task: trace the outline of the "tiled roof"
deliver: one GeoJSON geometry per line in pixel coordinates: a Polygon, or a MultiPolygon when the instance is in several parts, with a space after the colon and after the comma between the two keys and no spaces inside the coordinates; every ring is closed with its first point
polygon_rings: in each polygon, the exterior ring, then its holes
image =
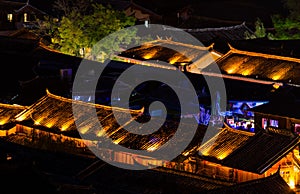
{"type": "Polygon", "coordinates": [[[300,50],[298,46],[300,44],[300,40],[294,40],[296,39],[290,40],[271,40],[264,38],[256,38],[258,39],[244,40],[240,40],[231,42],[231,45],[238,49],[243,50],[245,50],[255,52],[266,53],[276,55],[291,57],[299,58],[300,56],[300,50]]]}
{"type": "Polygon", "coordinates": [[[200,154],[206,157],[212,157],[221,160],[228,156],[229,155],[234,151],[244,145],[254,134],[252,133],[242,131],[229,128],[224,128],[220,130],[221,131],[208,141],[201,145],[199,149],[198,148],[199,154],[200,154]]]}
{"type": "MultiPolygon", "coordinates": [[[[230,186],[221,188],[214,189],[209,191],[206,191],[205,194],[230,194],[234,193],[253,194],[261,193],[266,194],[295,194],[295,193],[284,180],[280,175],[279,172],[278,172],[268,177],[249,181],[248,181],[230,186]]],[[[200,191],[199,194],[201,193],[200,191]]]]}
{"type": "Polygon", "coordinates": [[[186,32],[190,33],[194,36],[199,40],[205,42],[211,42],[216,38],[220,38],[229,41],[229,42],[235,40],[244,40],[248,37],[246,35],[248,34],[255,37],[253,31],[243,22],[243,23],[238,25],[225,27],[215,28],[211,28],[191,29],[185,29],[186,32]]]}
{"type": "MultiPolygon", "coordinates": [[[[98,120],[94,120],[89,118],[83,118],[91,109],[95,109],[97,115],[99,120],[105,126],[109,126],[112,128],[116,127],[117,128],[119,127],[113,117],[112,112],[112,108],[107,106],[92,104],[61,97],[50,93],[48,90],[47,94],[35,103],[19,114],[16,118],[17,121],[32,121],[34,125],[41,126],[51,129],[55,130],[64,131],[73,131],[80,130],[91,131],[91,133],[95,133],[100,129],[94,129],[97,125],[98,120]],[[78,116],[78,119],[82,119],[82,128],[77,129],[74,119],[72,104],[76,106],[81,112],[82,114],[78,116]]],[[[119,114],[124,113],[126,109],[118,109],[115,111],[119,114]]],[[[141,111],[133,111],[132,109],[131,114],[138,115],[141,111]]],[[[80,132],[84,133],[83,131],[80,132]]]]}
{"type": "MultiPolygon", "coordinates": [[[[16,121],[22,124],[44,130],[50,131],[54,133],[62,134],[73,137],[79,137],[79,133],[82,139],[86,137],[92,140],[109,137],[114,143],[135,149],[149,150],[156,149],[161,145],[167,142],[175,133],[178,127],[178,121],[175,119],[168,119],[163,122],[161,120],[162,118],[157,117],[151,118],[152,123],[151,127],[158,130],[148,135],[141,135],[129,132],[125,128],[130,127],[131,131],[140,129],[141,125],[131,125],[132,121],[136,119],[142,122],[146,119],[147,116],[142,116],[143,110],[132,110],[115,107],[113,112],[112,108],[113,107],[73,100],[52,94],[48,91],[47,94],[35,103],[16,116],[16,121]],[[75,121],[73,111],[75,109],[77,110],[76,119],[76,124],[75,121]],[[114,116],[118,115],[119,120],[118,122],[114,116]],[[94,112],[95,111],[96,118],[91,116],[94,112]],[[131,115],[130,117],[126,114],[128,111],[131,115]],[[119,124],[120,119],[122,120],[123,124],[119,124]]],[[[187,129],[189,128],[189,124],[183,123],[182,128],[187,129]]],[[[191,120],[195,123],[194,119],[191,120]]]]}
{"type": "MultiPolygon", "coordinates": [[[[230,26],[213,28],[183,28],[179,29],[182,30],[192,35],[193,36],[205,45],[214,43],[217,40],[221,40],[219,39],[229,42],[239,40],[243,40],[247,39],[247,34],[251,36],[249,37],[255,38],[254,32],[243,22],[242,24],[230,26]]],[[[166,28],[170,33],[175,30],[173,29],[175,28],[166,28]]]]}
{"type": "Polygon", "coordinates": [[[33,12],[31,11],[39,12],[39,14],[46,15],[46,13],[41,10],[40,10],[37,8],[27,3],[25,5],[14,11],[17,13],[22,12],[20,13],[27,12],[33,12]]]}
{"type": "Polygon", "coordinates": [[[33,10],[39,12],[41,14],[47,14],[37,8],[33,6],[28,3],[23,2],[7,1],[0,1],[0,13],[11,13],[15,12],[16,13],[26,11],[24,10],[29,11],[29,10],[31,11],[33,10]]]}
{"type": "Polygon", "coordinates": [[[263,173],[271,167],[277,162],[284,157],[287,153],[291,151],[298,145],[299,141],[299,136],[293,135],[295,136],[287,136],[270,132],[260,131],[241,147],[224,159],[222,163],[223,165],[254,173],[261,174],[263,173]]]}
{"type": "Polygon", "coordinates": [[[12,124],[14,124],[15,120],[15,116],[27,108],[26,106],[17,105],[13,105],[0,103],[0,126],[1,128],[5,128],[5,126],[12,124]]]}
{"type": "Polygon", "coordinates": [[[217,54],[213,55],[212,53],[213,49],[213,44],[207,47],[200,45],[193,45],[175,41],[168,39],[164,40],[162,39],[158,39],[153,41],[145,43],[145,44],[122,52],[120,55],[125,57],[132,58],[144,61],[151,60],[156,61],[160,61],[171,64],[175,64],[179,65],[184,64],[193,64],[193,66],[197,65],[201,59],[206,59],[205,63],[210,64],[214,60],[221,56],[217,54]]]}
{"type": "Polygon", "coordinates": [[[203,144],[197,149],[199,153],[193,155],[199,157],[205,160],[220,164],[229,167],[259,174],[263,173],[270,168],[277,162],[298,145],[299,141],[299,136],[293,134],[285,135],[270,132],[260,131],[254,134],[248,132],[240,131],[233,129],[225,129],[229,128],[226,124],[224,129],[223,129],[209,140],[203,144]]]}
{"type": "MultiPolygon", "coordinates": [[[[276,82],[294,85],[294,84],[299,85],[300,83],[299,73],[300,71],[300,59],[282,56],[261,53],[244,51],[238,50],[232,47],[231,47],[230,51],[226,54],[221,57],[216,61],[222,73],[229,76],[236,77],[249,78],[257,80],[261,80],[275,83],[276,82]]],[[[201,70],[205,73],[208,72],[210,73],[216,71],[209,66],[201,70]]]]}

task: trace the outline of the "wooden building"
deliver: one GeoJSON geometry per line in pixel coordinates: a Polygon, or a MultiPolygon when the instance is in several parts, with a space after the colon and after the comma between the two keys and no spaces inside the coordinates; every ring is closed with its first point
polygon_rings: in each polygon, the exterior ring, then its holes
{"type": "MultiPolygon", "coordinates": [[[[134,155],[123,152],[116,152],[107,150],[107,155],[113,161],[131,165],[137,162],[143,165],[159,165],[158,171],[166,172],[194,178],[203,181],[203,187],[198,185],[199,192],[214,189],[236,185],[240,185],[241,189],[248,181],[253,180],[252,184],[259,186],[260,181],[269,180],[273,180],[276,187],[286,190],[286,184],[276,175],[277,178],[272,179],[278,171],[282,178],[292,188],[296,187],[300,182],[299,171],[299,151],[297,147],[299,144],[299,136],[293,133],[287,134],[276,133],[273,131],[261,131],[256,134],[232,129],[228,127],[220,129],[215,128],[217,134],[202,144],[203,137],[206,131],[206,126],[200,126],[192,141],[185,151],[177,158],[171,161],[162,161],[143,156],[134,155]]],[[[95,154],[91,153],[87,146],[97,146],[97,140],[105,133],[117,144],[125,146],[140,146],[139,149],[148,149],[157,148],[163,141],[152,144],[145,139],[126,133],[113,117],[110,107],[72,100],[59,96],[53,94],[47,91],[46,95],[35,103],[28,107],[24,107],[17,105],[3,105],[3,115],[8,115],[5,113],[11,112],[11,116],[8,121],[3,118],[7,123],[13,123],[13,126],[1,130],[2,135],[1,140],[20,145],[46,151],[61,153],[66,153],[89,158],[95,158],[95,154]],[[74,117],[72,110],[72,102],[81,110],[79,127],[75,124],[74,117]],[[88,112],[90,108],[96,109],[98,119],[94,120],[85,117],[84,114],[88,112]],[[105,132],[96,127],[99,118],[105,132]],[[96,138],[84,139],[86,133],[96,138]]],[[[173,130],[174,122],[170,121],[164,130],[173,130]]],[[[131,114],[138,118],[142,110],[132,110],[131,114]]],[[[122,115],[124,110],[117,108],[118,114],[122,115]]],[[[161,138],[163,134],[157,136],[161,138]]]]}
{"type": "MultiPolygon", "coordinates": [[[[296,58],[289,57],[269,54],[240,50],[230,47],[229,51],[216,61],[221,71],[225,78],[238,79],[242,81],[246,81],[272,85],[273,84],[277,84],[279,87],[285,84],[293,86],[300,84],[299,76],[298,75],[300,59],[296,58]],[[266,72],[266,67],[268,69],[266,72]]],[[[200,71],[204,74],[208,73],[212,73],[215,71],[208,66],[200,71]]]]}
{"type": "MultiPolygon", "coordinates": [[[[244,40],[252,39],[256,39],[256,37],[252,29],[251,29],[247,26],[245,22],[244,22],[240,24],[221,27],[209,28],[178,28],[190,34],[196,38],[203,44],[207,46],[208,45],[215,43],[217,44],[219,52],[224,53],[228,51],[228,46],[225,44],[229,43],[244,40]]],[[[171,34],[177,29],[167,27],[164,29],[171,34]]]]}
{"type": "Polygon", "coordinates": [[[44,18],[47,14],[41,10],[31,5],[29,1],[26,3],[11,1],[0,0],[0,30],[14,30],[22,28],[34,28],[38,25],[36,25],[36,20],[39,19],[44,19],[44,18]]]}
{"type": "MultiPolygon", "coordinates": [[[[293,191],[280,175],[280,171],[278,170],[277,172],[270,176],[269,177],[248,181],[230,186],[223,188],[219,188],[210,190],[204,193],[207,194],[223,194],[242,193],[255,194],[259,193],[270,194],[293,194],[297,192],[293,191]]],[[[200,191],[199,194],[201,193],[200,191]]]]}
{"type": "Polygon", "coordinates": [[[0,113],[1,111],[0,120],[0,128],[2,131],[0,132],[5,132],[5,134],[7,133],[3,130],[7,130],[10,129],[15,126],[15,116],[27,108],[29,107],[19,105],[15,105],[7,104],[0,103],[0,113]]]}
{"type": "MultiPolygon", "coordinates": [[[[192,164],[196,166],[195,172],[200,174],[236,183],[242,183],[246,181],[255,180],[268,177],[275,173],[278,169],[280,167],[279,173],[289,186],[294,189],[299,186],[300,182],[299,170],[299,152],[298,148],[299,142],[299,136],[292,133],[278,133],[274,130],[266,131],[261,131],[257,133],[250,133],[226,127],[218,131],[220,132],[202,144],[191,146],[192,149],[188,149],[182,153],[182,157],[186,157],[186,159],[181,159],[183,165],[192,164]]],[[[184,171],[186,168],[178,168],[184,171]]]]}
{"type": "Polygon", "coordinates": [[[134,60],[140,61],[140,64],[146,63],[148,60],[155,64],[155,61],[167,63],[183,71],[194,73],[199,73],[198,70],[200,67],[204,67],[208,65],[222,56],[222,54],[215,50],[212,43],[210,46],[196,45],[192,45],[183,41],[179,42],[172,40],[172,36],[167,39],[157,39],[153,41],[147,42],[142,45],[122,52],[119,56],[121,58],[126,56],[128,62],[134,62],[134,60]]]}
{"type": "Polygon", "coordinates": [[[299,134],[300,132],[300,116],[298,110],[299,104],[300,106],[299,101],[289,101],[287,98],[285,102],[283,98],[282,101],[272,101],[266,104],[250,109],[250,111],[254,112],[255,116],[255,127],[261,130],[266,130],[275,131],[278,133],[287,133],[285,134],[294,133],[299,134]]]}
{"type": "Polygon", "coordinates": [[[126,15],[127,16],[131,16],[135,18],[136,20],[136,24],[145,24],[146,27],[152,23],[155,24],[162,23],[163,19],[162,15],[159,14],[150,9],[147,8],[141,5],[140,5],[132,0],[128,1],[122,0],[108,0],[107,2],[103,1],[105,2],[101,1],[100,3],[109,5],[113,8],[117,10],[123,11],[126,15]]]}

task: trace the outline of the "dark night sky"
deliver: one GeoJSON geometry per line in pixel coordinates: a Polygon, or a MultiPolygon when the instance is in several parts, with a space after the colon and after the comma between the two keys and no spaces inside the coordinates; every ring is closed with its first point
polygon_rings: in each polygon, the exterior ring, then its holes
{"type": "Polygon", "coordinates": [[[159,8],[165,13],[171,11],[175,12],[181,7],[190,4],[194,10],[194,14],[197,15],[215,18],[226,20],[241,21],[251,22],[255,21],[258,16],[261,20],[269,24],[270,24],[270,15],[278,13],[284,13],[285,9],[284,11],[282,0],[275,0],[271,1],[267,0],[209,0],[189,0],[185,1],[179,0],[163,0],[165,1],[154,0],[150,2],[149,0],[134,0],[139,3],[151,6],[156,7],[157,11],[159,8]]]}
{"type": "MultiPolygon", "coordinates": [[[[285,9],[284,11],[282,0],[217,0],[157,0],[133,0],[133,1],[158,13],[162,15],[176,15],[176,12],[182,7],[190,4],[194,10],[194,14],[202,16],[216,18],[224,20],[241,21],[251,22],[255,21],[258,16],[262,21],[266,23],[267,27],[271,25],[270,16],[277,13],[284,13],[285,9]]],[[[56,0],[30,0],[31,4],[41,9],[46,11],[51,9],[51,4],[56,0]]],[[[21,1],[26,2],[26,0],[14,0],[17,1],[21,1]]],[[[100,2],[103,0],[99,0],[100,2]]]]}

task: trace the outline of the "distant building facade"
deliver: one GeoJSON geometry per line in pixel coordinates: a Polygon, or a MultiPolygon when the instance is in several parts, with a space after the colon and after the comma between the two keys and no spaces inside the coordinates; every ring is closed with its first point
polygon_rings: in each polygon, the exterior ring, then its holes
{"type": "Polygon", "coordinates": [[[36,27],[36,23],[35,23],[37,19],[44,19],[44,18],[47,14],[41,10],[29,4],[29,2],[25,3],[19,2],[9,1],[5,1],[1,0],[0,3],[0,30],[13,30],[20,29],[24,27],[29,28],[34,28],[36,27]]]}

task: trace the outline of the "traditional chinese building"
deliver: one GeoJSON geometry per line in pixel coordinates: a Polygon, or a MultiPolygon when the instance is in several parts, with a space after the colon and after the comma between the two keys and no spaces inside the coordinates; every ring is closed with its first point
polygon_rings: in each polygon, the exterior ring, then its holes
{"type": "MultiPolygon", "coordinates": [[[[222,54],[215,50],[212,43],[210,46],[196,45],[192,45],[184,42],[179,42],[172,40],[172,37],[166,37],[166,39],[160,39],[160,38],[150,42],[148,42],[138,47],[133,48],[123,52],[120,55],[120,57],[127,57],[129,62],[134,62],[134,60],[140,61],[146,63],[149,61],[155,64],[155,61],[167,63],[184,71],[192,73],[198,73],[197,69],[199,68],[198,66],[204,67],[208,65],[222,56],[222,54]]],[[[189,41],[188,36],[186,41],[189,41]]]]}
{"type": "Polygon", "coordinates": [[[282,101],[271,101],[271,102],[254,108],[249,111],[253,111],[255,115],[256,127],[257,128],[261,130],[266,130],[275,131],[278,133],[294,133],[299,134],[300,118],[299,120],[300,116],[298,113],[297,107],[299,106],[299,102],[297,101],[289,101],[287,98],[285,102],[282,98],[282,101]]]}
{"type": "Polygon", "coordinates": [[[12,1],[7,1],[1,0],[0,3],[0,30],[14,30],[26,27],[27,28],[32,28],[36,27],[36,23],[35,23],[37,19],[44,19],[44,18],[47,14],[44,12],[33,6],[27,0],[27,3],[18,2],[12,1]]]}
{"type": "MultiPolygon", "coordinates": [[[[149,24],[152,23],[156,24],[157,23],[161,23],[163,22],[163,18],[162,16],[151,9],[149,9],[141,5],[140,5],[132,0],[128,1],[120,0],[109,0],[106,4],[107,4],[113,7],[112,8],[122,11],[127,15],[125,16],[131,16],[135,18],[136,20],[136,24],[144,24],[148,27],[149,24]]],[[[103,1],[100,2],[103,3],[103,1]]]]}
{"type": "MultiPolygon", "coordinates": [[[[251,39],[256,39],[256,37],[252,29],[251,29],[247,26],[245,22],[243,22],[243,23],[235,25],[231,25],[222,27],[208,28],[178,28],[190,34],[198,40],[203,44],[206,45],[210,45],[216,42],[217,50],[222,53],[226,53],[229,49],[227,43],[231,43],[233,42],[251,39]]],[[[167,27],[164,29],[170,33],[170,36],[175,29],[167,27]]]]}
{"type": "MultiPolygon", "coordinates": [[[[214,128],[216,135],[205,142],[201,142],[206,131],[206,126],[200,126],[191,143],[182,155],[172,161],[161,161],[143,156],[137,156],[127,153],[108,151],[106,156],[111,157],[112,161],[120,162],[131,165],[137,162],[143,165],[159,165],[158,172],[180,176],[190,177],[201,182],[197,187],[199,191],[211,190],[236,184],[242,187],[250,180],[257,180],[251,184],[259,186],[260,181],[274,180],[277,185],[273,186],[286,190],[286,183],[293,187],[299,183],[298,170],[297,146],[299,141],[299,136],[292,133],[288,134],[279,134],[272,131],[262,131],[256,134],[232,129],[228,127],[221,129],[214,128]],[[275,175],[279,167],[281,178],[275,175]]],[[[114,143],[126,146],[131,145],[142,146],[139,148],[153,150],[163,142],[151,143],[136,136],[132,136],[123,130],[113,117],[111,107],[72,100],[52,94],[47,91],[46,95],[31,106],[25,107],[17,105],[1,105],[3,115],[11,115],[9,119],[3,117],[2,121],[1,140],[31,148],[59,153],[66,153],[87,158],[95,158],[94,154],[90,152],[87,146],[96,146],[97,138],[101,138],[103,133],[108,134],[114,143]],[[72,110],[72,103],[81,110],[79,118],[80,122],[79,126],[75,124],[74,116],[72,110]],[[97,120],[87,118],[83,115],[91,109],[96,108],[97,120]],[[99,130],[96,123],[100,121],[105,131],[99,130]],[[84,134],[92,135],[96,139],[84,139],[84,134]]],[[[102,169],[104,164],[98,162],[89,166],[77,175],[82,180],[102,169]]],[[[140,115],[141,110],[132,110],[132,114],[135,118],[140,115]]],[[[118,114],[122,115],[124,110],[117,108],[118,114]]],[[[167,129],[172,130],[174,126],[170,122],[167,129]]],[[[162,137],[162,133],[156,137],[162,137]]]]}
{"type": "Polygon", "coordinates": [[[261,131],[257,133],[251,133],[231,128],[227,126],[225,128],[219,129],[218,133],[207,141],[200,144],[191,144],[192,146],[183,152],[181,160],[176,162],[181,162],[182,167],[170,167],[185,171],[187,166],[192,165],[196,166],[194,173],[204,175],[218,179],[225,180],[236,183],[243,183],[252,180],[257,180],[268,177],[275,173],[280,167],[279,173],[282,177],[293,189],[300,183],[299,170],[298,148],[299,142],[299,136],[292,133],[278,133],[275,131],[261,131]]]}
{"type": "Polygon", "coordinates": [[[0,118],[0,127],[3,133],[8,131],[4,131],[10,129],[15,125],[15,116],[26,109],[28,107],[24,106],[16,105],[5,104],[1,103],[0,106],[1,115],[0,118]]]}
{"type": "MultiPolygon", "coordinates": [[[[240,50],[230,47],[230,50],[224,55],[216,61],[224,77],[224,78],[228,78],[237,79],[241,81],[247,81],[249,82],[266,84],[278,86],[282,86],[283,84],[287,84],[292,86],[300,84],[298,73],[300,60],[296,58],[276,55],[240,50]],[[268,69],[266,72],[266,67],[268,69]]],[[[200,71],[204,74],[214,73],[215,71],[208,66],[200,71]]]]}
{"type": "Polygon", "coordinates": [[[281,193],[291,194],[295,193],[286,183],[282,178],[280,175],[279,170],[277,172],[270,176],[269,177],[248,181],[223,188],[219,188],[210,190],[204,193],[209,194],[220,194],[241,193],[254,193],[252,194],[259,193],[272,194],[276,193],[280,194],[281,193]]]}

